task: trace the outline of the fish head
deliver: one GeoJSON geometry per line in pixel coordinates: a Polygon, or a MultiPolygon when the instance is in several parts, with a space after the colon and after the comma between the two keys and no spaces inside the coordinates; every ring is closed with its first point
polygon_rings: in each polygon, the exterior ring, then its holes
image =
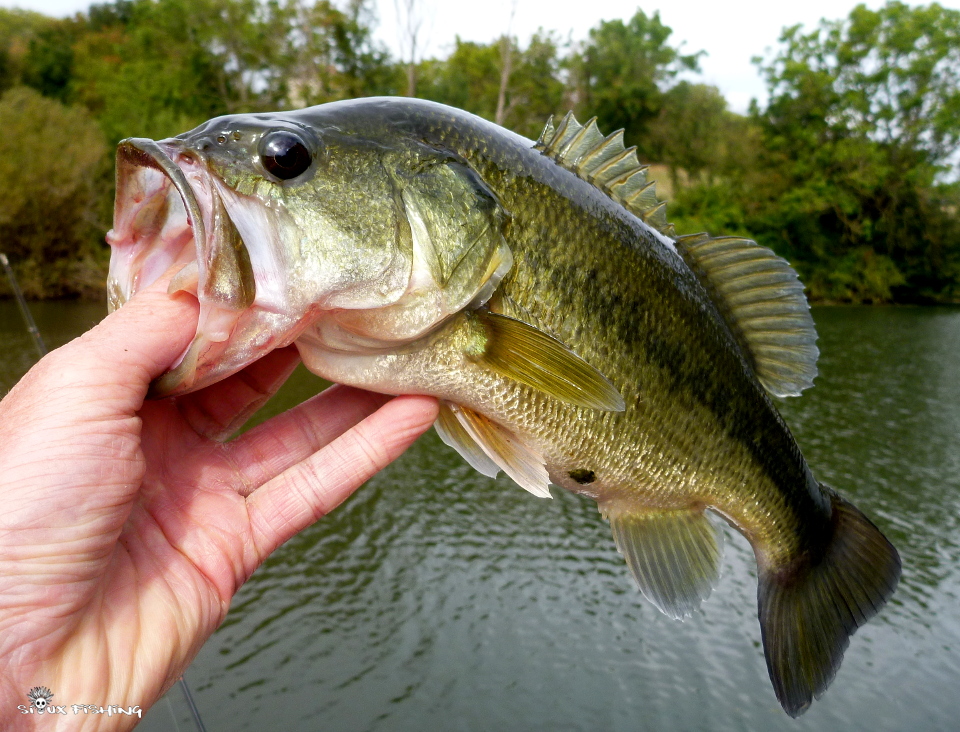
{"type": "Polygon", "coordinates": [[[297,112],[218,117],[179,137],[156,141],[132,137],[118,144],[115,224],[106,238],[112,247],[108,284],[109,308],[114,309],[176,266],[169,290],[194,294],[201,308],[195,337],[176,365],[153,384],[154,397],[186,393],[223,379],[274,349],[292,343],[306,331],[336,333],[339,343],[413,339],[488,291],[510,266],[500,232],[504,217],[496,212],[498,204],[476,175],[449,153],[425,146],[404,125],[370,125],[363,114],[344,114],[343,105],[331,104],[297,112]],[[491,244],[462,223],[477,208],[485,220],[473,225],[480,233],[492,220],[497,228],[491,244]],[[447,229],[470,242],[452,248],[441,242],[447,229]],[[470,196],[467,204],[460,200],[463,188],[470,196]]]}

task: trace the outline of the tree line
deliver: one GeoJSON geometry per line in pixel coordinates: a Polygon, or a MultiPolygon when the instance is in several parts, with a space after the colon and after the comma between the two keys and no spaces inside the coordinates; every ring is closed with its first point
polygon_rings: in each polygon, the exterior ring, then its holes
{"type": "Polygon", "coordinates": [[[603,132],[621,129],[671,194],[668,214],[680,233],[742,234],[772,248],[795,264],[814,300],[840,302],[960,302],[960,13],[935,4],[914,7],[893,1],[875,11],[859,5],[846,18],[784,29],[775,50],[755,61],[770,95],[743,115],[733,113],[718,88],[696,82],[702,52],[687,53],[658,15],[638,9],[631,19],[602,21],[576,42],[542,30],[524,41],[507,34],[484,44],[455,39],[444,57],[417,58],[415,0],[405,0],[408,55],[397,59],[372,36],[376,20],[368,0],[116,0],[63,20],[28,11],[0,9],[0,130],[0,248],[16,261],[22,288],[32,297],[101,296],[109,252],[102,240],[112,215],[114,145],[125,136],[160,138],[181,133],[218,114],[293,108],[359,96],[409,94],[460,107],[536,139],[548,117],[573,110],[582,122],[595,115],[603,132]]]}

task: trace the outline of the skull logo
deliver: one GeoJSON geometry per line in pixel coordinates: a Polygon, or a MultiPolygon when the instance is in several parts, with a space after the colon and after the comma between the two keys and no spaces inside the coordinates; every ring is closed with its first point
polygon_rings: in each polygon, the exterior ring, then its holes
{"type": "Polygon", "coordinates": [[[27,694],[28,698],[30,698],[33,705],[39,712],[43,713],[46,709],[54,694],[48,687],[34,687],[27,694]]]}

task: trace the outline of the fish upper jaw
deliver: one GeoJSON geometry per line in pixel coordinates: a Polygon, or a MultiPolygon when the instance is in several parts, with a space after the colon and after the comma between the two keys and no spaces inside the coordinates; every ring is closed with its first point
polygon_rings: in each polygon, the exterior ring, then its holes
{"type": "Polygon", "coordinates": [[[202,227],[198,204],[181,171],[157,143],[151,140],[133,138],[120,142],[117,152],[117,186],[113,227],[105,236],[112,249],[108,278],[108,307],[110,312],[116,310],[139,290],[149,286],[176,264],[186,265],[196,259],[193,222],[202,227]],[[174,185],[173,172],[181,179],[178,185],[174,185]],[[188,206],[194,215],[188,214],[188,206]]]}
{"type": "Polygon", "coordinates": [[[155,141],[135,138],[120,142],[117,153],[117,189],[113,229],[106,236],[112,249],[108,280],[108,308],[113,312],[138,291],[156,282],[165,272],[178,267],[167,292],[185,292],[199,299],[200,309],[195,338],[170,370],[151,386],[152,397],[172,396],[192,391],[225,378],[273,349],[292,343],[301,330],[309,307],[283,295],[285,280],[277,222],[264,222],[254,247],[250,249],[228,212],[222,185],[208,170],[203,161],[178,140],[155,141]]]}

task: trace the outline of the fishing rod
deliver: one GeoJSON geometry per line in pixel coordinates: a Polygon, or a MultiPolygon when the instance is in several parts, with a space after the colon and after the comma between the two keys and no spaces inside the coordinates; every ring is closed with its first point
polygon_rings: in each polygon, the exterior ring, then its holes
{"type": "Polygon", "coordinates": [[[207,732],[207,731],[202,721],[197,707],[189,687],[183,675],[177,680],[189,707],[198,732],[207,732]]]}
{"type": "Polygon", "coordinates": [[[4,268],[10,283],[11,288],[19,306],[22,316],[36,348],[41,358],[47,354],[48,350],[36,325],[10,263],[7,257],[4,253],[0,253],[0,263],[4,268]]]}
{"type": "MultiPolygon", "coordinates": [[[[9,260],[5,254],[0,251],[0,263],[5,269],[11,288],[18,303],[22,316],[36,348],[42,359],[49,351],[37,327],[9,260]]],[[[189,708],[198,732],[207,732],[199,713],[192,694],[184,676],[182,676],[177,680],[189,708]]]]}

